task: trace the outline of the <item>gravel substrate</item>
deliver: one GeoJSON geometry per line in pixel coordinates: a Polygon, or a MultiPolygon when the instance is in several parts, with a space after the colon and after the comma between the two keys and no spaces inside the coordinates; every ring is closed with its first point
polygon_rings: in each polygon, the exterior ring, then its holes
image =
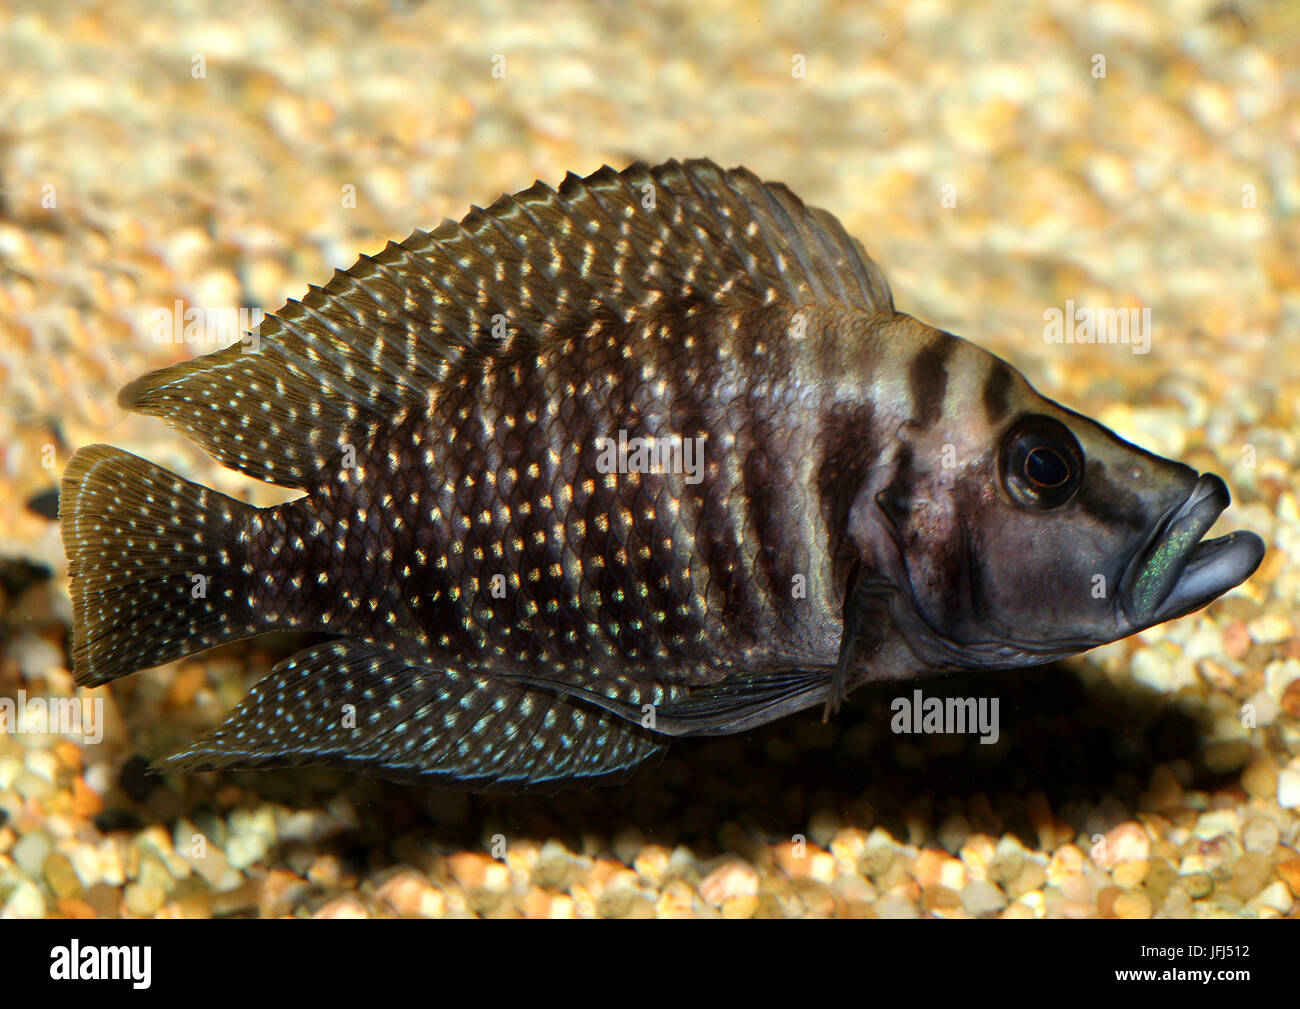
{"type": "Polygon", "coordinates": [[[1300,6],[1203,2],[1006,5],[906,1],[857,7],[699,5],[223,4],[207,13],[132,0],[99,6],[55,2],[0,10],[0,697],[102,699],[103,737],[0,732],[0,917],[414,916],[1300,917],[1300,336],[1300,6]],[[223,648],[87,692],[71,684],[66,566],[55,525],[26,504],[51,489],[74,447],[105,440],[259,505],[291,496],[225,471],[157,421],[122,413],[114,394],[128,378],[211,348],[153,340],[152,313],[175,305],[274,309],[364,253],[540,178],[695,154],[746,166],[836,213],[887,270],[899,307],[1007,356],[1042,390],[1157,452],[1224,475],[1235,497],[1222,527],[1254,529],[1271,547],[1255,577],[1206,610],[1053,668],[921,684],[928,694],[1000,697],[1002,738],[893,735],[889,727],[893,688],[858,695],[831,725],[812,713],[743,737],[678,745],[622,788],[516,797],[401,788],[318,770],[155,779],[142,769],[219,719],[297,640],[283,636],[223,648]],[[1043,311],[1075,304],[1152,308],[1151,351],[1045,342],[1043,311]]]}

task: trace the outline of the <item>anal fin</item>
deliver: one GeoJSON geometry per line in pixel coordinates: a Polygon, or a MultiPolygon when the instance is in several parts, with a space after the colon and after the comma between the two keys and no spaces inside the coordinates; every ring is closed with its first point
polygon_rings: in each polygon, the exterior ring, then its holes
{"type": "Polygon", "coordinates": [[[204,734],[181,751],[155,764],[154,771],[167,772],[325,765],[386,779],[421,784],[449,784],[481,790],[519,790],[530,786],[620,780],[665,747],[650,732],[559,695],[504,681],[491,672],[433,668],[374,643],[344,639],[310,648],[277,665],[268,676],[255,685],[223,724],[204,734]]]}

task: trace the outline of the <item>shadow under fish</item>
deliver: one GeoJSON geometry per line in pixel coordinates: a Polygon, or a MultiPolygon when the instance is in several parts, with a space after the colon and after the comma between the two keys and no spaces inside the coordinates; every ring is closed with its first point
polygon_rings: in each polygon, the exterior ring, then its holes
{"type": "Polygon", "coordinates": [[[1223,480],[1136,448],[1093,421],[1040,396],[1012,366],[968,342],[896,311],[884,275],[834,217],[746,171],[693,161],[567,177],[557,190],[541,184],[360,260],[262,323],[256,340],[146,375],[121,391],[122,406],[162,418],[234,470],[305,493],[287,504],[258,510],[107,445],[81,448],[63,474],[59,514],[73,582],[75,679],[91,686],[222,643],[279,629],[332,635],[275,667],[221,725],[155,766],[164,772],[325,764],[395,780],[509,789],[623,779],[675,737],[738,733],[808,707],[830,714],[863,683],[1050,662],[1196,610],[1251,575],[1265,548],[1251,532],[1204,539],[1230,500],[1223,480]]]}

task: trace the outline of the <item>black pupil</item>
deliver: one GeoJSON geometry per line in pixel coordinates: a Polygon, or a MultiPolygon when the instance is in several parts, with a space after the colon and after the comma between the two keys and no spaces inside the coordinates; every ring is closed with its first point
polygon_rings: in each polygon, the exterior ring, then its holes
{"type": "Polygon", "coordinates": [[[1069,478],[1069,468],[1065,459],[1053,449],[1038,446],[1028,454],[1025,461],[1025,474],[1036,485],[1049,488],[1060,486],[1069,478]]]}

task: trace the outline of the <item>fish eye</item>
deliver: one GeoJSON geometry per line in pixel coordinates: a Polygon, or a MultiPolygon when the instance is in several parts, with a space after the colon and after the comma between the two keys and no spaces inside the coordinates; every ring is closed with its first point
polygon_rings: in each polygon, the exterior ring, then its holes
{"type": "Polygon", "coordinates": [[[1070,500],[1078,489],[1083,473],[1083,454],[1074,436],[1064,424],[1048,416],[1032,415],[1021,420],[1010,430],[1003,443],[1000,459],[1001,478],[1009,495],[1020,505],[1041,510],[1056,508],[1070,500]]]}

